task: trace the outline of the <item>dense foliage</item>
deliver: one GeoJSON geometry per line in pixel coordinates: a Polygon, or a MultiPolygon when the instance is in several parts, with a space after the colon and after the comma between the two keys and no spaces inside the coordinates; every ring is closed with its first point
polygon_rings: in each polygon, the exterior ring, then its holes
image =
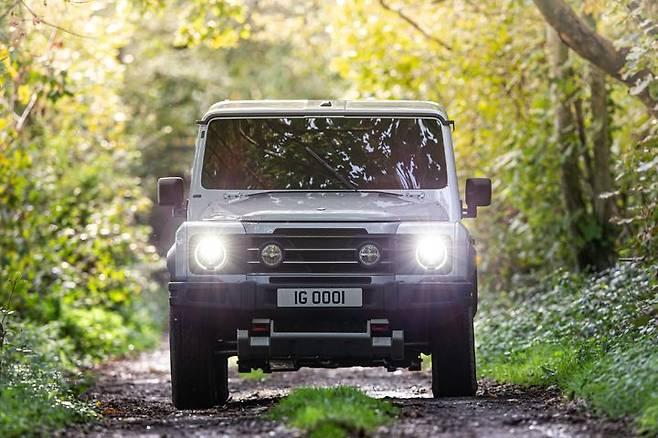
{"type": "Polygon", "coordinates": [[[161,314],[151,296],[157,289],[149,274],[157,260],[148,241],[148,227],[139,224],[139,216],[147,213],[151,205],[129,169],[139,158],[138,150],[123,130],[128,110],[121,105],[116,91],[121,84],[122,67],[115,55],[128,30],[112,24],[115,17],[96,14],[88,9],[70,8],[65,4],[29,6],[6,1],[0,3],[3,24],[0,28],[0,53],[2,89],[0,101],[0,307],[14,313],[2,322],[5,330],[0,373],[0,436],[39,432],[36,422],[48,428],[80,417],[81,410],[68,391],[68,385],[59,373],[77,373],[80,368],[112,355],[154,344],[159,339],[161,314]],[[85,22],[85,32],[111,29],[106,39],[89,44],[85,38],[71,36],[39,18],[46,11],[52,14],[58,10],[64,18],[58,25],[74,28],[74,23],[85,22]]]}
{"type": "Polygon", "coordinates": [[[655,345],[658,334],[658,267],[625,263],[590,277],[560,272],[551,275],[539,286],[526,290],[517,290],[506,299],[484,307],[478,322],[480,373],[500,380],[529,385],[545,385],[558,384],[570,395],[584,398],[593,408],[614,418],[633,417],[640,430],[658,433],[658,350],[655,345]]]}

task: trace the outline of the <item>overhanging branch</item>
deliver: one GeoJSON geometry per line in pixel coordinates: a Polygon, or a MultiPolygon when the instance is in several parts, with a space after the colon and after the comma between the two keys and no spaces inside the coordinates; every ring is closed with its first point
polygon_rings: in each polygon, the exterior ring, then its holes
{"type": "Polygon", "coordinates": [[[452,51],[452,47],[443,41],[434,36],[429,33],[419,24],[401,10],[400,9],[396,9],[387,4],[385,0],[378,0],[382,8],[397,15],[401,19],[407,23],[411,26],[422,35],[426,38],[432,41],[447,50],[452,51]]]}
{"type": "MultiPolygon", "coordinates": [[[[622,74],[626,61],[626,53],[615,48],[611,41],[592,30],[585,21],[578,16],[569,5],[562,0],[532,0],[539,10],[548,24],[556,31],[560,38],[566,45],[583,58],[599,68],[607,74],[624,83],[629,87],[634,87],[640,80],[655,80],[655,75],[650,71],[645,69],[629,77],[622,74]]],[[[658,118],[658,101],[649,94],[649,87],[646,87],[636,95],[647,108],[649,112],[654,118],[658,118]]]]}

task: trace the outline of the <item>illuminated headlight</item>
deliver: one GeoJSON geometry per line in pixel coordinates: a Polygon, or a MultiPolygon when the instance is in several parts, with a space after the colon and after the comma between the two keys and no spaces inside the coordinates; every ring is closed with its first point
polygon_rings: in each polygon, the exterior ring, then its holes
{"type": "Polygon", "coordinates": [[[217,237],[211,236],[205,236],[200,239],[196,245],[193,253],[196,264],[203,269],[210,271],[217,271],[224,265],[227,259],[227,253],[223,241],[217,237]]]}
{"type": "Polygon", "coordinates": [[[440,269],[448,262],[449,252],[446,240],[438,236],[427,236],[420,239],[417,245],[416,254],[416,260],[420,266],[429,271],[435,271],[440,269]]]}
{"type": "Polygon", "coordinates": [[[280,246],[273,243],[271,243],[264,246],[261,250],[261,261],[267,266],[271,268],[279,265],[283,260],[283,252],[280,246]]]}

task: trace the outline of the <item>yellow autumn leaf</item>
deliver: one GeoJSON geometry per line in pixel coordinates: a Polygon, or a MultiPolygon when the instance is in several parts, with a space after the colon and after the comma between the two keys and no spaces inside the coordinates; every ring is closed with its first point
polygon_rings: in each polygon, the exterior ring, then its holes
{"type": "Polygon", "coordinates": [[[18,93],[17,91],[19,101],[22,105],[26,105],[29,101],[31,96],[31,91],[28,85],[22,85],[18,87],[18,93]]]}

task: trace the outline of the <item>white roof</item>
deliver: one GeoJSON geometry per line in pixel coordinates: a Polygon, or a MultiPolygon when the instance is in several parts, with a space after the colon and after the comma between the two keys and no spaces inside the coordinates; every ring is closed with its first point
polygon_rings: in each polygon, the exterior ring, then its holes
{"type": "Polygon", "coordinates": [[[212,105],[203,117],[202,121],[206,122],[213,117],[232,115],[242,116],[249,115],[299,115],[332,114],[338,115],[351,114],[364,115],[373,114],[439,116],[445,121],[449,120],[446,111],[439,104],[429,101],[393,100],[242,100],[234,101],[226,100],[212,105]]]}

